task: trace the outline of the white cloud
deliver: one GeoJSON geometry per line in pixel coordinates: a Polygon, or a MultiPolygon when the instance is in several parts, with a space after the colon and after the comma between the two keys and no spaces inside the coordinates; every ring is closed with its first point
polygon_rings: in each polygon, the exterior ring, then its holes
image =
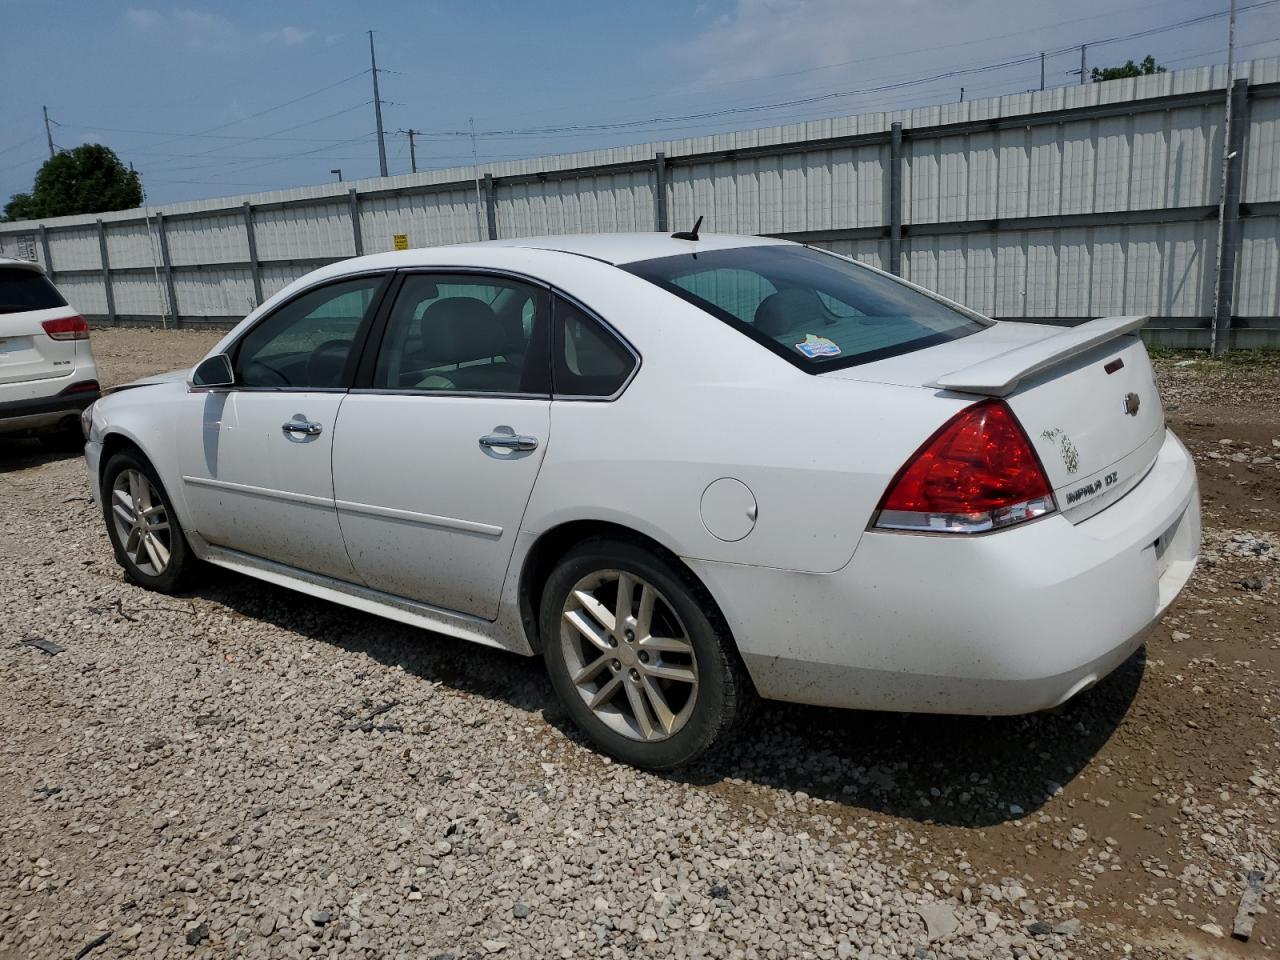
{"type": "Polygon", "coordinates": [[[189,42],[198,46],[225,40],[234,34],[234,28],[229,20],[218,14],[192,9],[180,9],[173,12],[173,19],[187,35],[189,42]]]}
{"type": "Polygon", "coordinates": [[[140,29],[151,29],[159,25],[163,19],[163,15],[154,9],[142,8],[131,8],[126,10],[125,17],[131,24],[140,29]]]}
{"type": "Polygon", "coordinates": [[[303,44],[313,35],[313,31],[305,30],[296,26],[289,25],[276,30],[267,31],[260,34],[259,39],[264,42],[281,42],[287,46],[295,46],[303,44]]]}
{"type": "Polygon", "coordinates": [[[166,12],[150,8],[128,8],[125,13],[125,20],[139,30],[161,32],[195,47],[211,46],[225,42],[234,36],[236,30],[230,20],[219,14],[191,8],[176,8],[166,12]]]}
{"type": "MultiPolygon", "coordinates": [[[[788,69],[820,67],[847,61],[865,41],[869,21],[878,20],[878,5],[846,0],[739,0],[732,12],[714,18],[694,39],[677,47],[676,56],[700,72],[700,79],[709,82],[733,81],[788,69]]],[[[889,5],[890,11],[903,11],[901,6],[889,5]]]]}

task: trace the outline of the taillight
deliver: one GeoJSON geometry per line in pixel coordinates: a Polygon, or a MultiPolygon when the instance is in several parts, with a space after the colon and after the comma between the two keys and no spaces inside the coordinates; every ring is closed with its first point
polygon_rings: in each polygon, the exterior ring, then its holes
{"type": "Polygon", "coordinates": [[[89,336],[89,328],[85,319],[79,315],[43,321],[41,325],[48,336],[57,341],[80,340],[87,340],[89,336]]]}
{"type": "Polygon", "coordinates": [[[1057,508],[1044,467],[1014,414],[1004,401],[992,399],[969,406],[947,422],[911,457],[890,484],[880,504],[874,527],[890,529],[950,533],[977,533],[1004,527],[1053,512],[1057,508]]]}
{"type": "Polygon", "coordinates": [[[64,395],[91,392],[97,392],[101,389],[98,380],[86,380],[74,383],[60,391],[60,395],[64,395]]]}

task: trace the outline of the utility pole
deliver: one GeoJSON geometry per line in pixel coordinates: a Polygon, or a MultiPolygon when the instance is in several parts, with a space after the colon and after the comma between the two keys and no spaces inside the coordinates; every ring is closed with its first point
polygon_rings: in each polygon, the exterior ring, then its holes
{"type": "Polygon", "coordinates": [[[964,98],[965,88],[961,85],[960,90],[959,102],[964,102],[964,98]]]}
{"type": "Polygon", "coordinates": [[[398,130],[397,133],[404,134],[408,136],[411,159],[411,172],[417,173],[416,160],[416,156],[415,135],[421,135],[422,131],[418,131],[411,129],[406,130],[398,130]]]}
{"type": "Polygon", "coordinates": [[[380,176],[384,177],[388,175],[382,116],[375,54],[374,50],[373,31],[368,30],[371,60],[371,68],[373,83],[373,89],[380,170],[380,176]]]}
{"type": "Polygon", "coordinates": [[[484,239],[485,235],[481,220],[481,208],[483,204],[481,197],[480,180],[474,118],[470,116],[469,120],[473,158],[473,170],[475,181],[477,234],[479,239],[484,239]]]}
{"type": "Polygon", "coordinates": [[[1045,88],[1045,52],[1040,52],[1040,84],[1039,88],[1042,92],[1045,88]]]}
{"type": "Polygon", "coordinates": [[[1236,210],[1228,209],[1231,163],[1233,158],[1232,143],[1234,44],[1236,21],[1236,0],[1230,0],[1227,51],[1226,82],[1226,99],[1217,240],[1217,263],[1215,271],[1215,310],[1211,321],[1210,352],[1214,357],[1225,353],[1229,346],[1229,330],[1233,306],[1231,299],[1233,277],[1225,277],[1224,263],[1228,216],[1236,217],[1236,210]]]}
{"type": "Polygon", "coordinates": [[[51,160],[55,155],[55,147],[52,139],[50,122],[46,105],[42,107],[49,153],[51,160]]]}
{"type": "Polygon", "coordinates": [[[1086,56],[1087,44],[1081,44],[1080,63],[1080,80],[1081,84],[1085,84],[1089,82],[1086,66],[1086,56]]]}

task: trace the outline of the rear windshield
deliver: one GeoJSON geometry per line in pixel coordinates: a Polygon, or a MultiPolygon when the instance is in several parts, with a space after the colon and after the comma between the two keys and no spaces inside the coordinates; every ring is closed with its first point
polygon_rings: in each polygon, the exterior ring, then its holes
{"type": "Polygon", "coordinates": [[[893,356],[971,334],[984,328],[981,322],[891,278],[829,253],[796,245],[768,245],[716,250],[638,262],[622,267],[709,312],[800,367],[815,373],[893,356]]]}
{"type": "Polygon", "coordinates": [[[0,314],[12,313],[66,306],[66,302],[43,273],[21,268],[0,268],[0,314]]]}

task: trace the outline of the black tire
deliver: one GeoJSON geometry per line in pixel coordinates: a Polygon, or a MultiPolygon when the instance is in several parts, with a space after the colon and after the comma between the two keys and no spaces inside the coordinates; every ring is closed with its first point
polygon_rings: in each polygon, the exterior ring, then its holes
{"type": "Polygon", "coordinates": [[[585,541],[566,553],[549,576],[542,591],[539,628],[545,663],[559,698],[573,721],[601,751],[618,760],[640,768],[663,770],[688,764],[726,739],[755,695],[728,631],[710,596],[685,569],[641,545],[627,541],[601,538],[585,541]],[[685,724],[665,739],[653,741],[635,740],[612,729],[591,709],[573,681],[562,640],[562,619],[569,594],[582,579],[601,571],[622,571],[639,577],[656,587],[664,601],[679,619],[696,658],[697,692],[685,724]]]}
{"type": "Polygon", "coordinates": [[[171,502],[154,468],[146,458],[135,450],[125,450],[112,455],[102,472],[101,499],[108,535],[117,561],[123,569],[127,580],[145,588],[167,594],[177,592],[185,576],[195,561],[171,502]],[[138,471],[150,481],[163,505],[169,524],[168,563],[159,574],[142,569],[129,555],[121,538],[113,512],[113,486],[121,473],[130,469],[138,471]]]}

